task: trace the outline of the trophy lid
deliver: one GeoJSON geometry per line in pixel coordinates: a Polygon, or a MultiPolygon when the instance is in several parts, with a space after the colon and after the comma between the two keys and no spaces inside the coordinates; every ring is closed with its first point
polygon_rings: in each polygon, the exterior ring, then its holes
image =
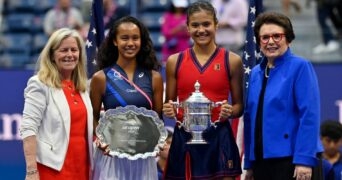
{"type": "Polygon", "coordinates": [[[197,81],[199,80],[197,80],[194,85],[195,90],[192,94],[185,102],[188,103],[211,103],[211,102],[203,93],[199,91],[200,87],[200,83],[197,81]]]}

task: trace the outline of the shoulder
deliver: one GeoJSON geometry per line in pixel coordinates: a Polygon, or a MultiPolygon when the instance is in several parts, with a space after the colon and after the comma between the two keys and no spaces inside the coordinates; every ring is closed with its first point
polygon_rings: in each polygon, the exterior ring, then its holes
{"type": "Polygon", "coordinates": [[[49,87],[40,80],[39,79],[37,75],[34,75],[28,80],[26,88],[24,90],[25,97],[27,94],[31,94],[33,93],[37,95],[37,93],[40,94],[46,94],[48,92],[49,88],[49,87]]]}
{"type": "Polygon", "coordinates": [[[180,51],[179,53],[177,53],[170,55],[167,61],[167,66],[175,66],[177,63],[179,57],[181,53],[180,51]]]}
{"type": "Polygon", "coordinates": [[[313,66],[311,62],[307,59],[303,57],[296,55],[292,54],[288,60],[286,61],[288,65],[289,64],[292,68],[298,67],[296,68],[312,68],[313,66]]]}
{"type": "Polygon", "coordinates": [[[72,7],[71,9],[71,13],[77,14],[81,14],[81,12],[78,8],[72,7]]]}
{"type": "Polygon", "coordinates": [[[152,77],[155,77],[159,78],[160,77],[161,78],[162,77],[161,73],[155,70],[152,70],[151,73],[152,73],[152,77]]]}
{"type": "Polygon", "coordinates": [[[95,84],[93,83],[97,84],[101,83],[105,83],[105,82],[106,79],[105,74],[103,70],[99,70],[101,71],[96,71],[98,72],[94,73],[91,79],[91,84],[95,84]]]}
{"type": "Polygon", "coordinates": [[[57,13],[57,10],[54,8],[49,9],[46,13],[46,17],[48,15],[52,16],[50,15],[55,14],[57,13]]]}
{"type": "Polygon", "coordinates": [[[234,52],[230,51],[228,51],[229,53],[229,63],[231,67],[241,66],[242,64],[242,60],[241,56],[240,56],[234,52]]]}
{"type": "Polygon", "coordinates": [[[151,72],[152,76],[152,80],[153,82],[157,82],[162,83],[163,80],[162,77],[161,73],[155,70],[152,70],[151,72]]]}
{"type": "Polygon", "coordinates": [[[229,59],[232,61],[242,61],[241,56],[240,56],[234,52],[230,51],[228,51],[229,53],[229,59]]]}
{"type": "Polygon", "coordinates": [[[47,87],[47,85],[46,85],[41,81],[37,75],[33,75],[35,76],[30,77],[27,83],[27,87],[47,87]]]}

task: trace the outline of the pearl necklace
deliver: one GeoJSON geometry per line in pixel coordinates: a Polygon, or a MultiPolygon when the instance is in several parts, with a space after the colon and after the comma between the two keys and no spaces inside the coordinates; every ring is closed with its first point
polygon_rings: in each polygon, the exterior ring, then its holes
{"type": "Polygon", "coordinates": [[[266,65],[265,72],[265,77],[268,78],[269,78],[269,69],[266,65]]]}
{"type": "Polygon", "coordinates": [[[270,64],[268,64],[267,66],[266,64],[265,73],[265,77],[268,78],[269,78],[270,70],[274,68],[274,66],[270,64]]]}

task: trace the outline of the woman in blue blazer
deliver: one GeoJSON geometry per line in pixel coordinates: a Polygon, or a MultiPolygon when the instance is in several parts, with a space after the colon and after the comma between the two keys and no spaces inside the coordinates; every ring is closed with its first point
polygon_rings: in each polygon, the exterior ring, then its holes
{"type": "Polygon", "coordinates": [[[295,37],[290,19],[282,14],[271,12],[266,12],[257,17],[254,28],[257,43],[264,56],[260,64],[253,68],[250,76],[244,116],[245,132],[245,154],[244,169],[247,169],[246,180],[287,180],[294,179],[298,180],[311,179],[313,170],[312,170],[317,164],[317,153],[322,152],[319,136],[320,112],[320,100],[318,84],[315,72],[311,63],[307,60],[293,54],[289,46],[292,41],[295,37]]]}

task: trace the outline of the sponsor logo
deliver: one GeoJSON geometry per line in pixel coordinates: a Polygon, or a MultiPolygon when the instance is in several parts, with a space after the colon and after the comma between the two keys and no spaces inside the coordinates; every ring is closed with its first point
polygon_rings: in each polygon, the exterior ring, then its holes
{"type": "Polygon", "coordinates": [[[20,134],[19,131],[20,124],[22,119],[22,115],[20,114],[0,114],[0,124],[1,122],[0,129],[0,142],[1,140],[4,141],[21,140],[20,134]]]}

